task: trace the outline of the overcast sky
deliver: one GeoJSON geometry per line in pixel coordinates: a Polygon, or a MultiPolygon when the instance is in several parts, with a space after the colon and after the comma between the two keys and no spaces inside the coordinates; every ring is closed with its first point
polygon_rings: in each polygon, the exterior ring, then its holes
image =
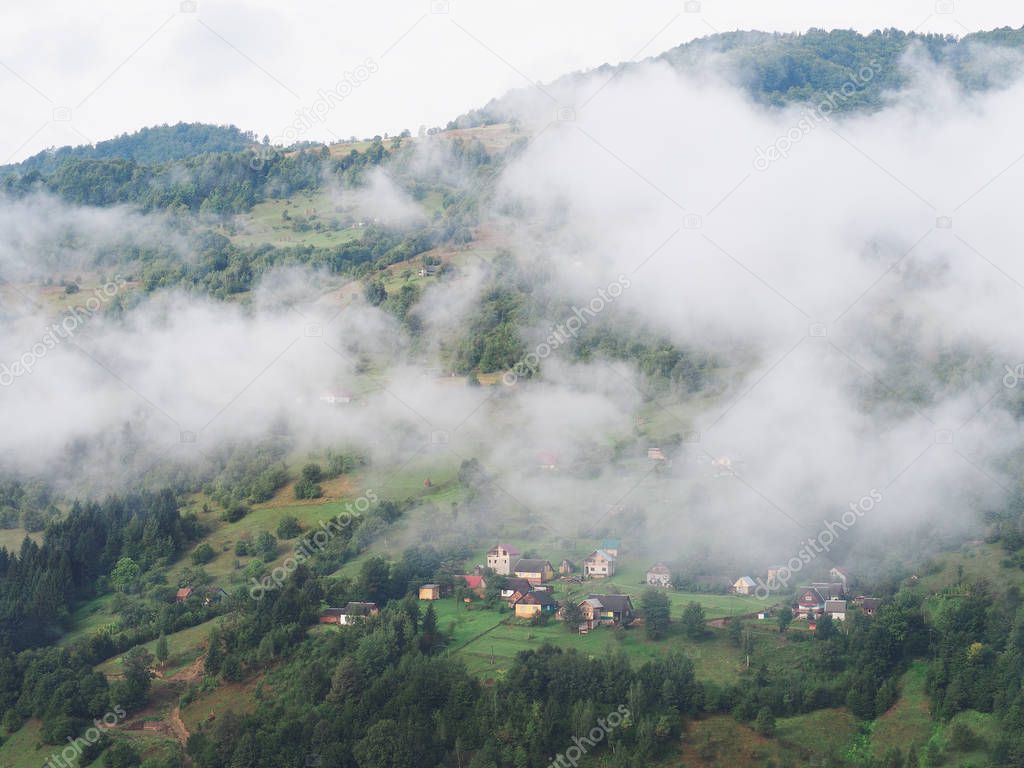
{"type": "Polygon", "coordinates": [[[296,125],[296,114],[311,109],[321,92],[332,89],[362,63],[364,80],[310,128],[300,128],[300,138],[328,140],[434,126],[528,81],[548,81],[565,72],[649,56],[696,37],[737,29],[801,31],[810,27],[872,29],[886,27],[961,35],[977,30],[1024,24],[1024,4],[1013,0],[877,0],[645,0],[643,4],[589,0],[520,0],[514,4],[463,0],[394,0],[381,4],[304,0],[194,0],[91,0],[85,4],[54,0],[6,1],[0,33],[0,97],[4,118],[0,146],[0,163],[20,160],[46,147],[94,142],[148,125],[186,121],[228,123],[277,138],[296,125]]]}

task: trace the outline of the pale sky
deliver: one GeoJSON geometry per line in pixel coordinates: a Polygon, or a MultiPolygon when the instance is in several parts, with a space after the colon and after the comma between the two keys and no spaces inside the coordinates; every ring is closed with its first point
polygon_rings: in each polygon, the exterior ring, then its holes
{"type": "Polygon", "coordinates": [[[46,147],[95,142],[148,125],[186,121],[228,123],[277,138],[317,101],[319,91],[331,89],[360,64],[371,63],[367,78],[299,136],[312,140],[329,140],[438,125],[507,91],[534,81],[549,81],[566,72],[650,56],[696,37],[738,29],[801,31],[811,27],[869,30],[887,27],[958,35],[998,26],[1024,26],[1024,5],[1017,0],[742,0],[646,0],[642,4],[591,0],[520,0],[514,3],[473,0],[395,0],[385,3],[357,3],[322,0],[124,0],[36,0],[26,3],[4,0],[0,33],[0,101],[4,119],[0,139],[0,164],[20,160],[46,147]]]}

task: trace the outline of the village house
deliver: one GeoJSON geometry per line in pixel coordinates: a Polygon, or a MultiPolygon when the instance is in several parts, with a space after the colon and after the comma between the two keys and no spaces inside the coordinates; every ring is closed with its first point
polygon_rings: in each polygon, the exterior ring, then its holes
{"type": "Polygon", "coordinates": [[[525,579],[532,585],[542,584],[550,580],[554,577],[554,569],[549,561],[541,559],[520,559],[516,563],[513,569],[513,574],[517,577],[525,579]]]}
{"type": "Polygon", "coordinates": [[[812,586],[800,588],[797,600],[796,610],[793,612],[798,616],[804,618],[812,618],[824,611],[826,599],[816,588],[812,586]]]}
{"type": "Polygon", "coordinates": [[[478,574],[462,575],[460,578],[464,580],[466,587],[478,597],[483,598],[485,594],[488,585],[484,576],[478,574]]]}
{"type": "Polygon", "coordinates": [[[175,599],[176,603],[183,603],[191,596],[193,592],[193,588],[189,586],[185,586],[178,589],[175,595],[175,599]]]}
{"type": "Polygon", "coordinates": [[[735,594],[742,595],[749,595],[754,594],[757,586],[756,582],[752,578],[745,576],[736,580],[732,586],[732,590],[735,594]]]}
{"type": "Polygon", "coordinates": [[[518,578],[508,578],[500,591],[501,598],[506,601],[511,609],[519,599],[531,591],[531,585],[527,580],[518,578]]]}
{"type": "Polygon", "coordinates": [[[863,597],[860,602],[863,613],[868,616],[874,616],[882,601],[882,598],[867,597],[863,597]]]}
{"type": "Polygon", "coordinates": [[[340,624],[344,625],[351,624],[361,621],[370,616],[374,616],[379,614],[380,610],[376,603],[372,602],[368,602],[350,601],[344,608],[340,617],[340,624]]]}
{"type": "Polygon", "coordinates": [[[842,599],[846,597],[845,589],[842,582],[813,582],[810,586],[817,590],[826,600],[831,599],[842,599]]]}
{"type": "Polygon", "coordinates": [[[339,608],[328,608],[321,611],[319,615],[319,624],[326,624],[341,625],[341,616],[343,613],[343,609],[339,608]]]}
{"type": "Polygon", "coordinates": [[[663,563],[659,562],[649,569],[646,574],[645,580],[648,585],[667,588],[671,588],[671,570],[663,563]]]}
{"type": "Polygon", "coordinates": [[[767,568],[767,579],[769,583],[776,583],[783,578],[783,575],[788,569],[782,566],[775,566],[767,568]]]}
{"type": "Polygon", "coordinates": [[[431,601],[440,599],[440,584],[423,584],[419,589],[419,599],[431,601]]]}
{"type": "Polygon", "coordinates": [[[574,567],[572,563],[567,559],[563,559],[559,566],[559,575],[571,575],[574,571],[574,567]]]}
{"type": "Polygon", "coordinates": [[[548,591],[541,591],[539,592],[530,592],[522,596],[514,605],[515,614],[516,618],[520,618],[529,619],[541,614],[551,614],[555,612],[557,608],[557,603],[548,591]]]}
{"type": "Polygon", "coordinates": [[[842,599],[830,599],[825,602],[824,613],[836,621],[844,621],[846,617],[847,607],[847,601],[842,599]]]}
{"type": "Polygon", "coordinates": [[[652,460],[659,461],[665,461],[666,459],[664,452],[660,448],[656,447],[650,447],[647,451],[647,457],[652,460]]]}
{"type": "Polygon", "coordinates": [[[581,627],[589,630],[600,625],[629,625],[634,619],[634,609],[629,595],[602,595],[592,594],[579,603],[583,618],[581,627]]]}
{"type": "Polygon", "coordinates": [[[512,567],[516,561],[520,556],[520,552],[513,547],[503,544],[499,544],[487,552],[487,567],[500,575],[508,576],[512,574],[512,567]]]}
{"type": "Polygon", "coordinates": [[[583,570],[585,578],[606,578],[615,575],[616,557],[604,549],[596,550],[583,561],[583,570]]]}
{"type": "Polygon", "coordinates": [[[319,617],[319,623],[344,626],[353,624],[363,620],[367,617],[379,614],[379,609],[376,603],[351,601],[343,608],[328,608],[321,611],[319,617]]]}

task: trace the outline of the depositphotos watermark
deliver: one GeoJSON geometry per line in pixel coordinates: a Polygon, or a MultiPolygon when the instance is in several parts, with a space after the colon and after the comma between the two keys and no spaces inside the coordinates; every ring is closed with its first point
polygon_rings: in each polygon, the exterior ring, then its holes
{"type": "Polygon", "coordinates": [[[828,553],[833,545],[839,538],[839,533],[848,531],[864,514],[873,510],[882,500],[882,493],[876,489],[872,490],[858,501],[849,503],[849,509],[843,512],[839,521],[823,521],[823,528],[816,537],[808,538],[797,554],[785,564],[771,573],[767,581],[759,577],[754,594],[758,599],[765,600],[774,592],[786,589],[793,575],[801,571],[803,567],[813,561],[820,552],[828,553]]]}
{"type": "Polygon", "coordinates": [[[1016,388],[1021,381],[1024,380],[1024,362],[1012,367],[1004,365],[1005,374],[1002,380],[1004,386],[1009,389],[1016,388]]]}
{"type": "Polygon", "coordinates": [[[124,278],[117,276],[112,280],[94,290],[92,296],[85,300],[84,305],[77,305],[68,310],[60,321],[50,325],[41,338],[16,360],[9,364],[0,363],[0,386],[5,387],[11,386],[17,378],[31,374],[37,363],[60,344],[72,338],[79,328],[95,315],[101,307],[112,299],[127,282],[124,278]]]}
{"type": "Polygon", "coordinates": [[[808,108],[803,111],[802,116],[788,131],[766,147],[757,146],[754,166],[757,171],[766,171],[774,161],[787,158],[793,146],[815,130],[821,123],[829,121],[831,115],[839,105],[847,101],[873,79],[880,65],[876,59],[872,59],[869,66],[864,66],[836,91],[832,91],[813,108],[808,108]]]}
{"type": "Polygon", "coordinates": [[[545,340],[536,346],[535,350],[527,354],[502,376],[502,380],[505,385],[512,386],[522,377],[536,374],[541,360],[545,359],[564,344],[577,337],[578,332],[592,319],[602,312],[606,306],[622,295],[625,289],[631,288],[631,282],[625,275],[621,274],[605,288],[597,290],[597,295],[581,308],[573,306],[573,314],[563,322],[553,327],[545,340]]]}
{"type": "Polygon", "coordinates": [[[588,754],[589,750],[595,748],[616,728],[626,719],[630,717],[630,710],[624,705],[619,705],[616,710],[610,713],[606,717],[597,719],[597,725],[589,731],[587,735],[582,737],[578,736],[574,737],[572,745],[563,752],[555,756],[547,768],[565,768],[569,766],[575,768],[583,757],[588,754]]]}
{"type": "Polygon", "coordinates": [[[120,705],[115,705],[112,711],[107,712],[102,718],[98,718],[93,721],[93,727],[87,729],[83,735],[77,739],[70,736],[66,737],[69,745],[59,753],[52,753],[43,765],[43,768],[70,768],[75,765],[87,748],[99,742],[105,731],[114,727],[126,716],[126,712],[120,705]]]}
{"type": "Polygon", "coordinates": [[[250,597],[255,600],[261,600],[267,592],[281,588],[287,579],[300,565],[324,550],[331,540],[380,499],[372,489],[368,489],[363,496],[345,505],[346,509],[327,521],[321,520],[319,524],[320,530],[301,536],[294,549],[294,554],[261,579],[251,578],[252,584],[249,591],[250,597]]]}

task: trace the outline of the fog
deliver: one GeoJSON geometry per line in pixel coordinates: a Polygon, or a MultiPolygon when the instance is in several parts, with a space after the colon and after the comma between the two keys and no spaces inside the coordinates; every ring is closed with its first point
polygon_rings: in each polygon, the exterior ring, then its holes
{"type": "MultiPolygon", "coordinates": [[[[440,455],[451,465],[476,457],[494,483],[455,537],[540,529],[568,538],[617,534],[655,559],[675,559],[710,550],[752,572],[794,556],[803,542],[872,491],[881,496],[821,564],[871,563],[881,541],[913,553],[951,536],[976,536],[982,511],[999,508],[1015,486],[1004,460],[1022,441],[1005,372],[1024,359],[1019,327],[1024,276],[1018,247],[1022,225],[1014,209],[1024,174],[1019,148],[1024,82],[979,94],[963,94],[949,74],[911,53],[904,62],[913,84],[876,113],[826,117],[812,105],[768,111],[707,69],[689,78],[661,64],[642,65],[604,84],[597,74],[556,95],[572,112],[554,110],[548,97],[522,98],[526,149],[503,171],[482,228],[505,247],[552,305],[585,306],[623,277],[629,286],[602,304],[592,323],[637,324],[687,350],[711,353],[719,365],[703,393],[650,395],[634,365],[595,357],[584,364],[557,350],[543,357],[540,376],[473,388],[452,377],[442,354],[462,332],[490,278],[488,264],[470,259],[424,293],[416,309],[424,328],[420,339],[337,277],[289,267],[268,273],[246,303],[221,302],[171,290],[149,295],[124,315],[97,313],[0,390],[0,449],[8,470],[61,477],[72,494],[79,478],[60,471],[70,443],[96,446],[87,465],[91,488],[123,476],[126,425],[139,455],[198,464],[223,443],[256,438],[286,426],[298,453],[341,445],[358,446],[385,469],[440,455]],[[646,458],[656,439],[638,433],[638,416],[658,436],[681,436],[664,463],[646,458]],[[333,391],[353,394],[347,406],[327,406],[318,398],[333,391]]],[[[25,292],[45,256],[73,269],[124,228],[151,237],[172,236],[167,222],[125,210],[86,210],[35,198],[0,206],[2,276],[25,292]],[[54,254],[48,234],[65,225],[77,229],[76,245],[54,254]]],[[[342,190],[364,216],[405,227],[423,218],[412,198],[382,170],[361,191],[342,190]]],[[[5,306],[0,362],[9,366],[37,342],[53,319],[52,309],[24,302],[5,306]]],[[[531,351],[567,316],[535,317],[526,334],[531,351]]],[[[434,168],[443,154],[426,139],[419,148],[421,166],[434,168]]],[[[999,56],[980,50],[976,67],[1003,67],[999,56]]]]}

